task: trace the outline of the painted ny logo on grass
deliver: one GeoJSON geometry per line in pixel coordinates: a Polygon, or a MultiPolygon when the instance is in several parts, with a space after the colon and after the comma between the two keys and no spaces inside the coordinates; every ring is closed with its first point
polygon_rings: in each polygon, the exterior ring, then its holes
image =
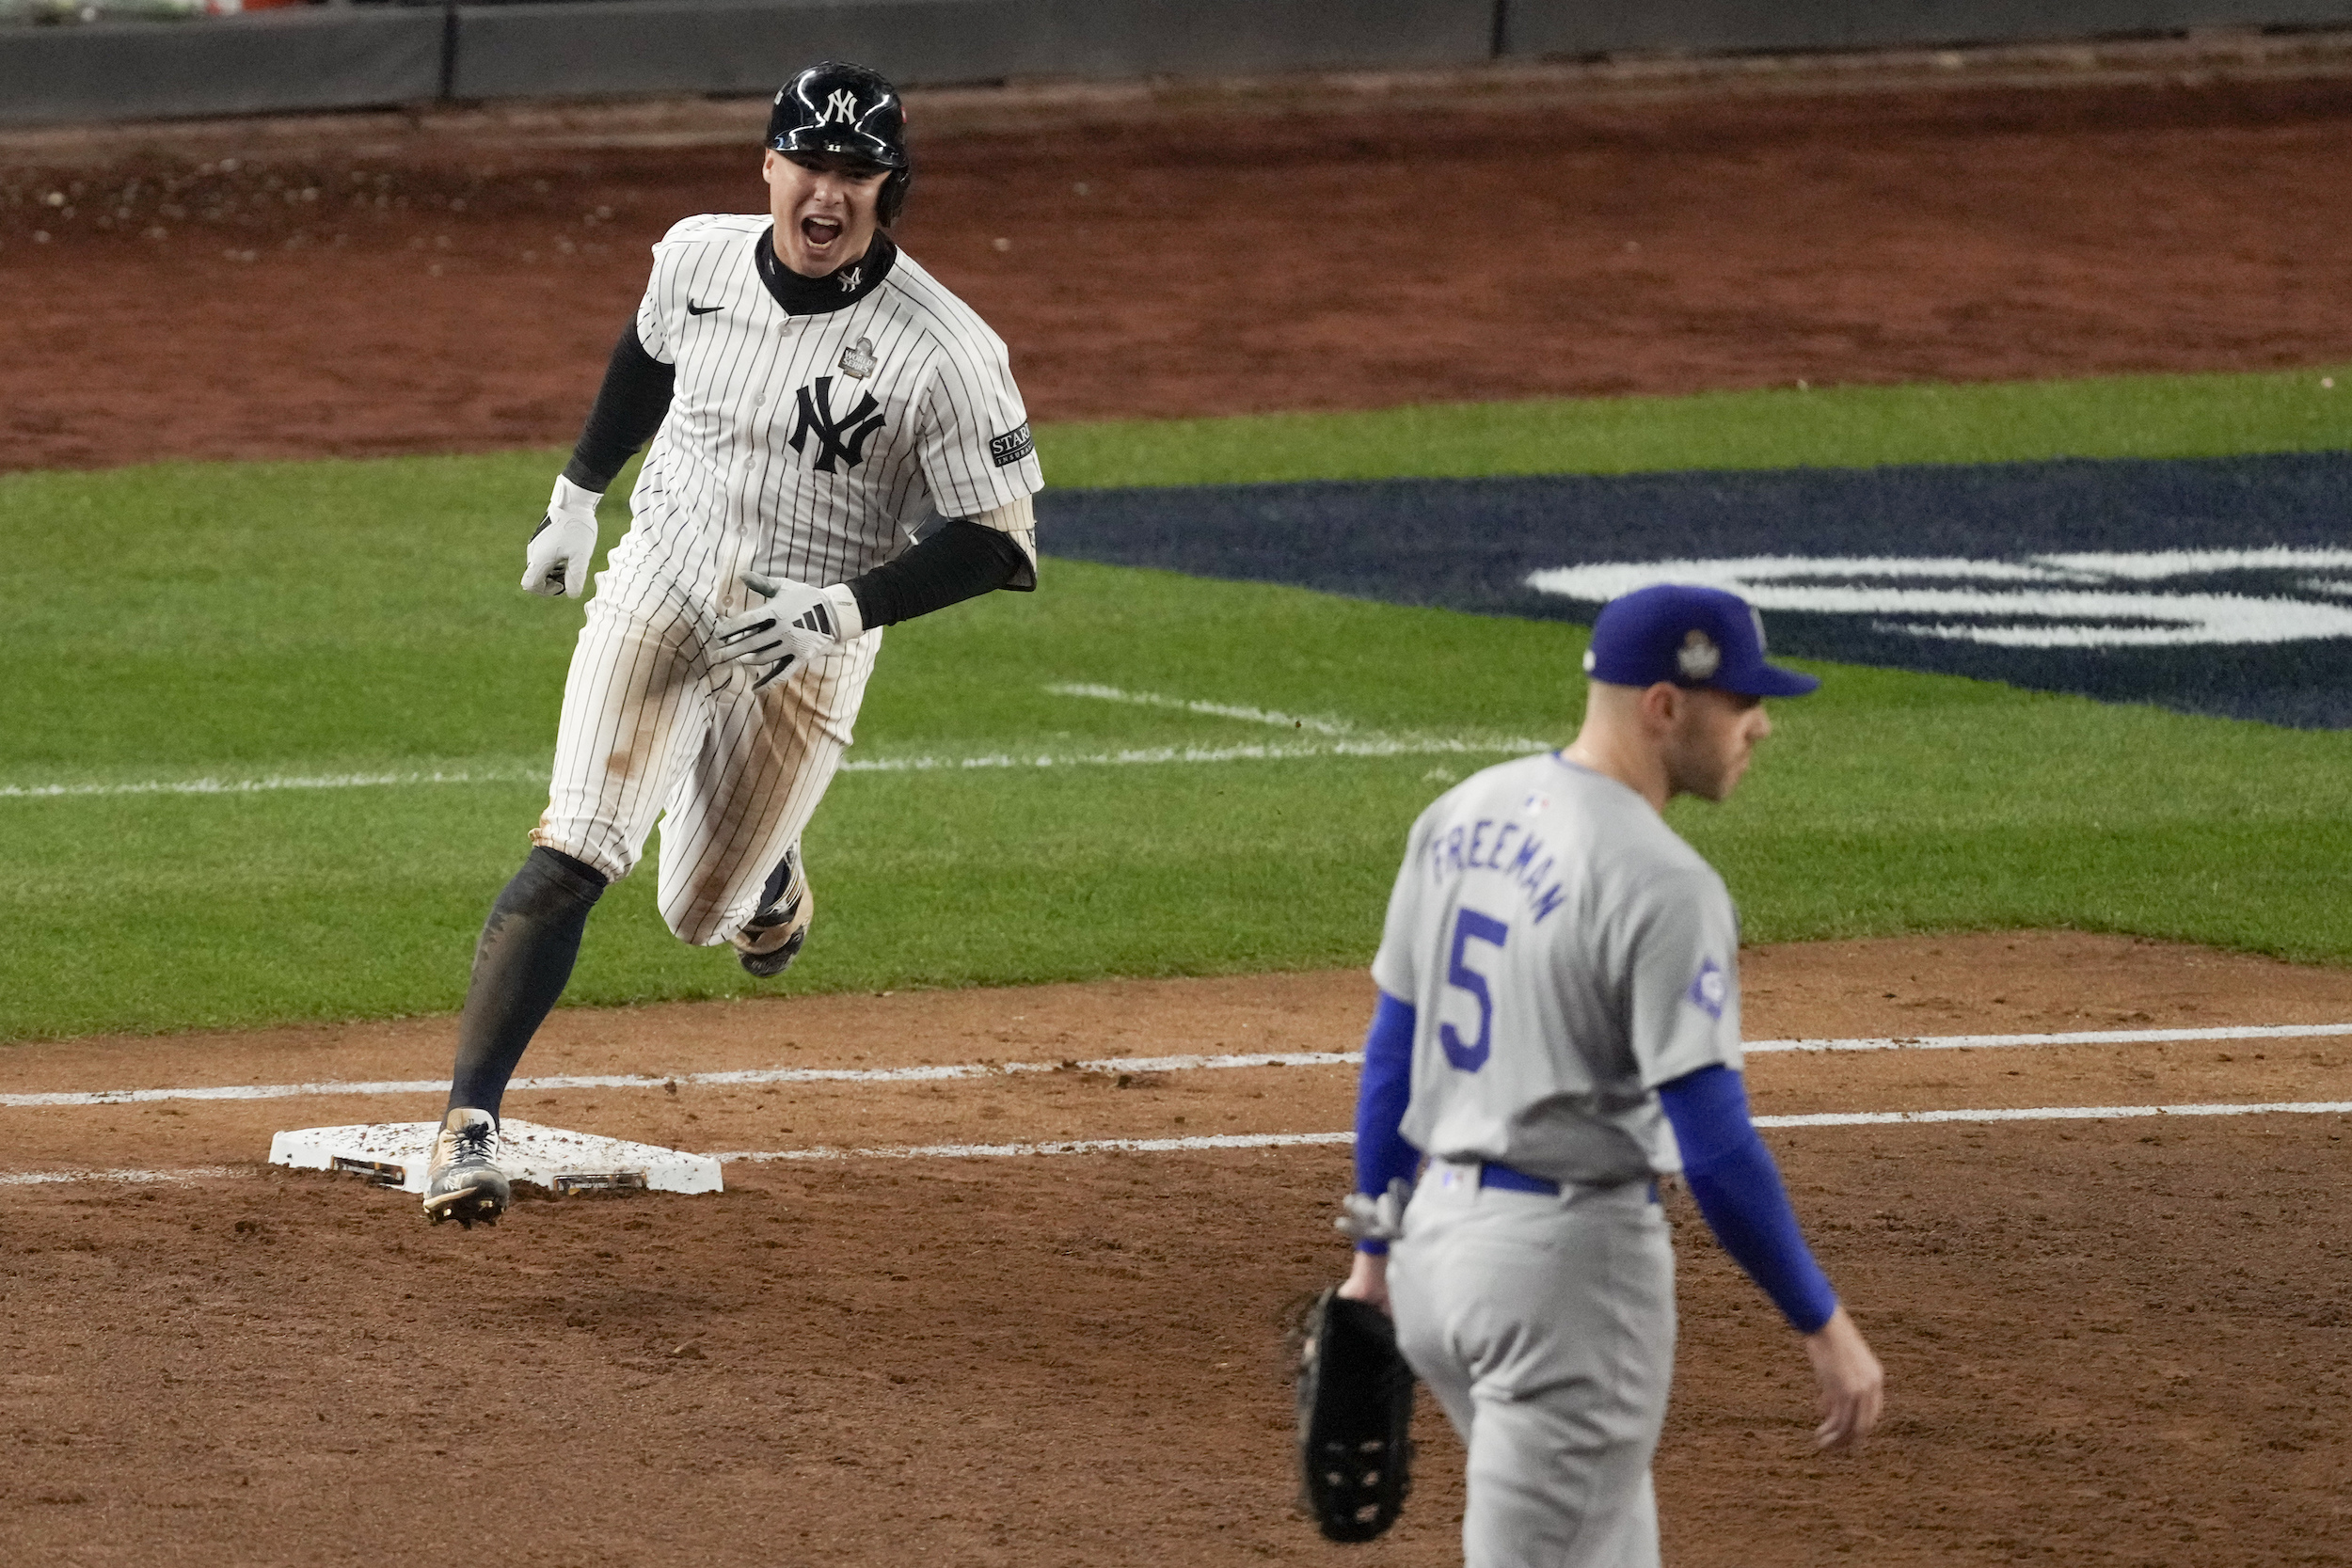
{"type": "Polygon", "coordinates": [[[2113,649],[2287,642],[2352,637],[2352,548],[2269,546],[2137,552],[2035,554],[2015,561],[1942,558],[1775,556],[1586,564],[1536,571],[1524,579],[1531,589],[1581,601],[1603,602],[1645,585],[1671,581],[1713,586],[1739,594],[1759,609],[1863,619],[1873,632],[2023,649],[2113,649]]]}
{"type": "Polygon", "coordinates": [[[818,451],[812,466],[815,471],[831,474],[839,467],[853,467],[864,459],[865,443],[885,424],[878,401],[870,391],[862,394],[858,403],[845,414],[836,418],[831,405],[832,376],[823,376],[797,392],[798,418],[787,441],[795,452],[805,456],[807,437],[813,433],[818,441],[818,451]]]}

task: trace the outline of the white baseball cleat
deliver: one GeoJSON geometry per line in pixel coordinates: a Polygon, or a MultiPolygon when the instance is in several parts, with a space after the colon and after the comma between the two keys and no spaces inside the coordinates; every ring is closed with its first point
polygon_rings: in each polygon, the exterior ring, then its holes
{"type": "Polygon", "coordinates": [[[460,1108],[449,1110],[434,1141],[422,1207],[427,1218],[436,1224],[453,1217],[468,1229],[477,1223],[495,1224],[511,1201],[510,1180],[497,1166],[499,1130],[495,1117],[479,1109],[460,1108]]]}
{"type": "Polygon", "coordinates": [[[787,853],[769,880],[761,908],[732,941],[743,968],[755,976],[766,978],[779,974],[792,963],[805,941],[813,920],[813,901],[797,846],[787,853]]]}

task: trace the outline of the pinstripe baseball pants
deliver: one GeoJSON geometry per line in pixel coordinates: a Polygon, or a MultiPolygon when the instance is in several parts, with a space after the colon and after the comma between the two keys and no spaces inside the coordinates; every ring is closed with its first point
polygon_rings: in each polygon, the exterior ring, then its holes
{"type": "Polygon", "coordinates": [[[852,738],[853,722],[882,637],[879,628],[787,679],[753,690],[758,673],[739,664],[712,665],[706,651],[710,621],[673,601],[641,611],[599,594],[590,601],[567,675],[548,807],[531,841],[575,857],[617,880],[634,869],[648,833],[660,818],[659,905],[664,920],[680,941],[713,945],[739,932],[755,913],[764,880],[804,830],[852,738]]]}

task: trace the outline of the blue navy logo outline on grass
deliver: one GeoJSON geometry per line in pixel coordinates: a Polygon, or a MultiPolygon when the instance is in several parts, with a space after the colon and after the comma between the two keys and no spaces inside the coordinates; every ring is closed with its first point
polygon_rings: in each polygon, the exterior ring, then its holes
{"type": "MultiPolygon", "coordinates": [[[[1078,559],[1298,586],[1386,602],[1589,623],[1598,605],[1591,568],[1679,562],[1744,568],[1766,606],[1776,653],[2004,681],[2017,686],[2310,728],[2352,728],[2352,566],[2328,562],[2352,547],[2352,452],[2226,458],[1395,481],[1044,492],[1037,503],[1048,550],[1078,559]],[[2272,641],[2143,640],[2147,646],[2027,646],[1966,635],[1921,635],[1916,617],[1869,610],[1801,609],[1756,573],[1762,560],[1795,561],[1783,577],[1861,587],[1965,592],[1994,578],[2119,594],[2134,585],[2157,597],[2252,597],[2276,603],[2282,631],[2345,628],[2272,641]],[[1820,563],[1875,560],[1889,569],[1820,577],[1820,563]]],[[[2160,606],[2121,602],[2070,624],[2160,629],[2183,623],[2160,606]]],[[[1945,618],[1954,627],[2004,625],[1997,606],[1945,618]]],[[[2010,626],[2049,625],[2063,617],[2009,614],[2010,626]]]]}

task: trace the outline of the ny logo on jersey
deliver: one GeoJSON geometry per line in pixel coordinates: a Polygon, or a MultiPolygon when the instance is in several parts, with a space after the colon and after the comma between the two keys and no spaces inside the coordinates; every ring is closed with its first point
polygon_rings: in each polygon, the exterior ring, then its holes
{"type": "Polygon", "coordinates": [[[826,103],[818,112],[816,122],[818,127],[836,122],[852,125],[857,118],[857,99],[852,89],[839,89],[831,93],[826,103]]]}
{"type": "Polygon", "coordinates": [[[855,406],[837,418],[833,411],[831,402],[832,376],[823,376],[797,392],[798,418],[787,440],[794,452],[805,455],[807,436],[816,435],[819,448],[811,467],[828,475],[836,471],[836,465],[851,467],[864,459],[864,446],[885,423],[878,400],[869,392],[863,393],[855,406]]]}

